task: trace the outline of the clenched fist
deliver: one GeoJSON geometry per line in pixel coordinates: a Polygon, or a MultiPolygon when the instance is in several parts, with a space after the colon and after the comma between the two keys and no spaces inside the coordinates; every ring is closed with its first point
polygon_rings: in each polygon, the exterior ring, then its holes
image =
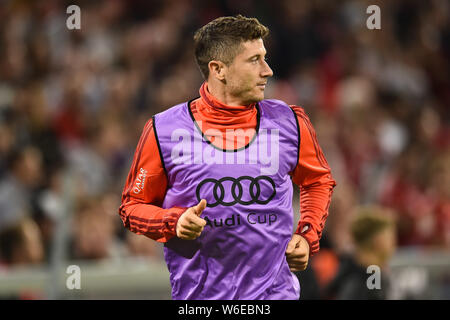
{"type": "Polygon", "coordinates": [[[199,217],[205,208],[207,203],[205,199],[202,199],[196,206],[188,208],[180,217],[177,223],[176,230],[177,237],[181,239],[188,240],[193,240],[199,237],[204,228],[206,221],[199,217]]]}
{"type": "Polygon", "coordinates": [[[308,242],[300,235],[294,234],[292,238],[289,242],[286,251],[286,258],[291,271],[293,272],[297,271],[301,271],[305,270],[308,264],[309,256],[309,252],[310,250],[308,242]]]}

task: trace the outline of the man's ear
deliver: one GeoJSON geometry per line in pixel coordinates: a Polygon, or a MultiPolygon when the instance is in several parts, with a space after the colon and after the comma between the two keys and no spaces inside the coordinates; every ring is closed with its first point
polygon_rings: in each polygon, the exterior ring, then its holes
{"type": "Polygon", "coordinates": [[[226,70],[226,66],[223,62],[216,60],[211,60],[208,64],[209,71],[209,75],[216,78],[217,80],[222,81],[225,79],[226,70]]]}

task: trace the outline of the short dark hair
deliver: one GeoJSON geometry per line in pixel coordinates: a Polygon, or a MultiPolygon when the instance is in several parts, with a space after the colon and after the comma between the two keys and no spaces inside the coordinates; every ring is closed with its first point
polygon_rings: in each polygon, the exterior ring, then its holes
{"type": "Polygon", "coordinates": [[[242,42],[261,38],[264,39],[269,33],[269,29],[258,21],[258,19],[245,17],[241,15],[220,17],[210,22],[196,31],[194,35],[194,44],[196,61],[205,80],[209,77],[208,63],[213,60],[219,60],[226,64],[230,64],[238,53],[242,42]]]}

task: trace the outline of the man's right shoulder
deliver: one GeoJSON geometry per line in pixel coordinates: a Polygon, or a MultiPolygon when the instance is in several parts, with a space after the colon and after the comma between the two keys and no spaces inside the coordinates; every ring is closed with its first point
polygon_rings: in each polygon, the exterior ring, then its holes
{"type": "Polygon", "coordinates": [[[156,114],[152,117],[165,117],[169,115],[171,116],[175,113],[180,112],[191,100],[189,101],[187,101],[180,103],[168,108],[167,109],[156,114]]]}

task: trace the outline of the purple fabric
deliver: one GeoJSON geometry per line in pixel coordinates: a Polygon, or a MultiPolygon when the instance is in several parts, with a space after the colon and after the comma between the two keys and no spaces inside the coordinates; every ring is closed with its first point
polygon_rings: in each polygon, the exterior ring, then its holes
{"type": "Polygon", "coordinates": [[[163,204],[164,209],[174,206],[190,207],[197,204],[201,198],[205,198],[209,204],[200,216],[208,221],[200,237],[191,241],[173,238],[164,245],[164,252],[170,275],[173,299],[256,300],[277,299],[299,299],[300,287],[296,276],[290,272],[285,256],[285,250],[293,232],[292,182],[289,173],[293,171],[297,163],[299,139],[295,114],[285,103],[277,100],[264,100],[258,103],[259,121],[258,133],[248,146],[235,152],[227,152],[218,149],[207,143],[196,126],[186,103],[175,106],[155,116],[155,128],[169,184],[163,204]]]}

